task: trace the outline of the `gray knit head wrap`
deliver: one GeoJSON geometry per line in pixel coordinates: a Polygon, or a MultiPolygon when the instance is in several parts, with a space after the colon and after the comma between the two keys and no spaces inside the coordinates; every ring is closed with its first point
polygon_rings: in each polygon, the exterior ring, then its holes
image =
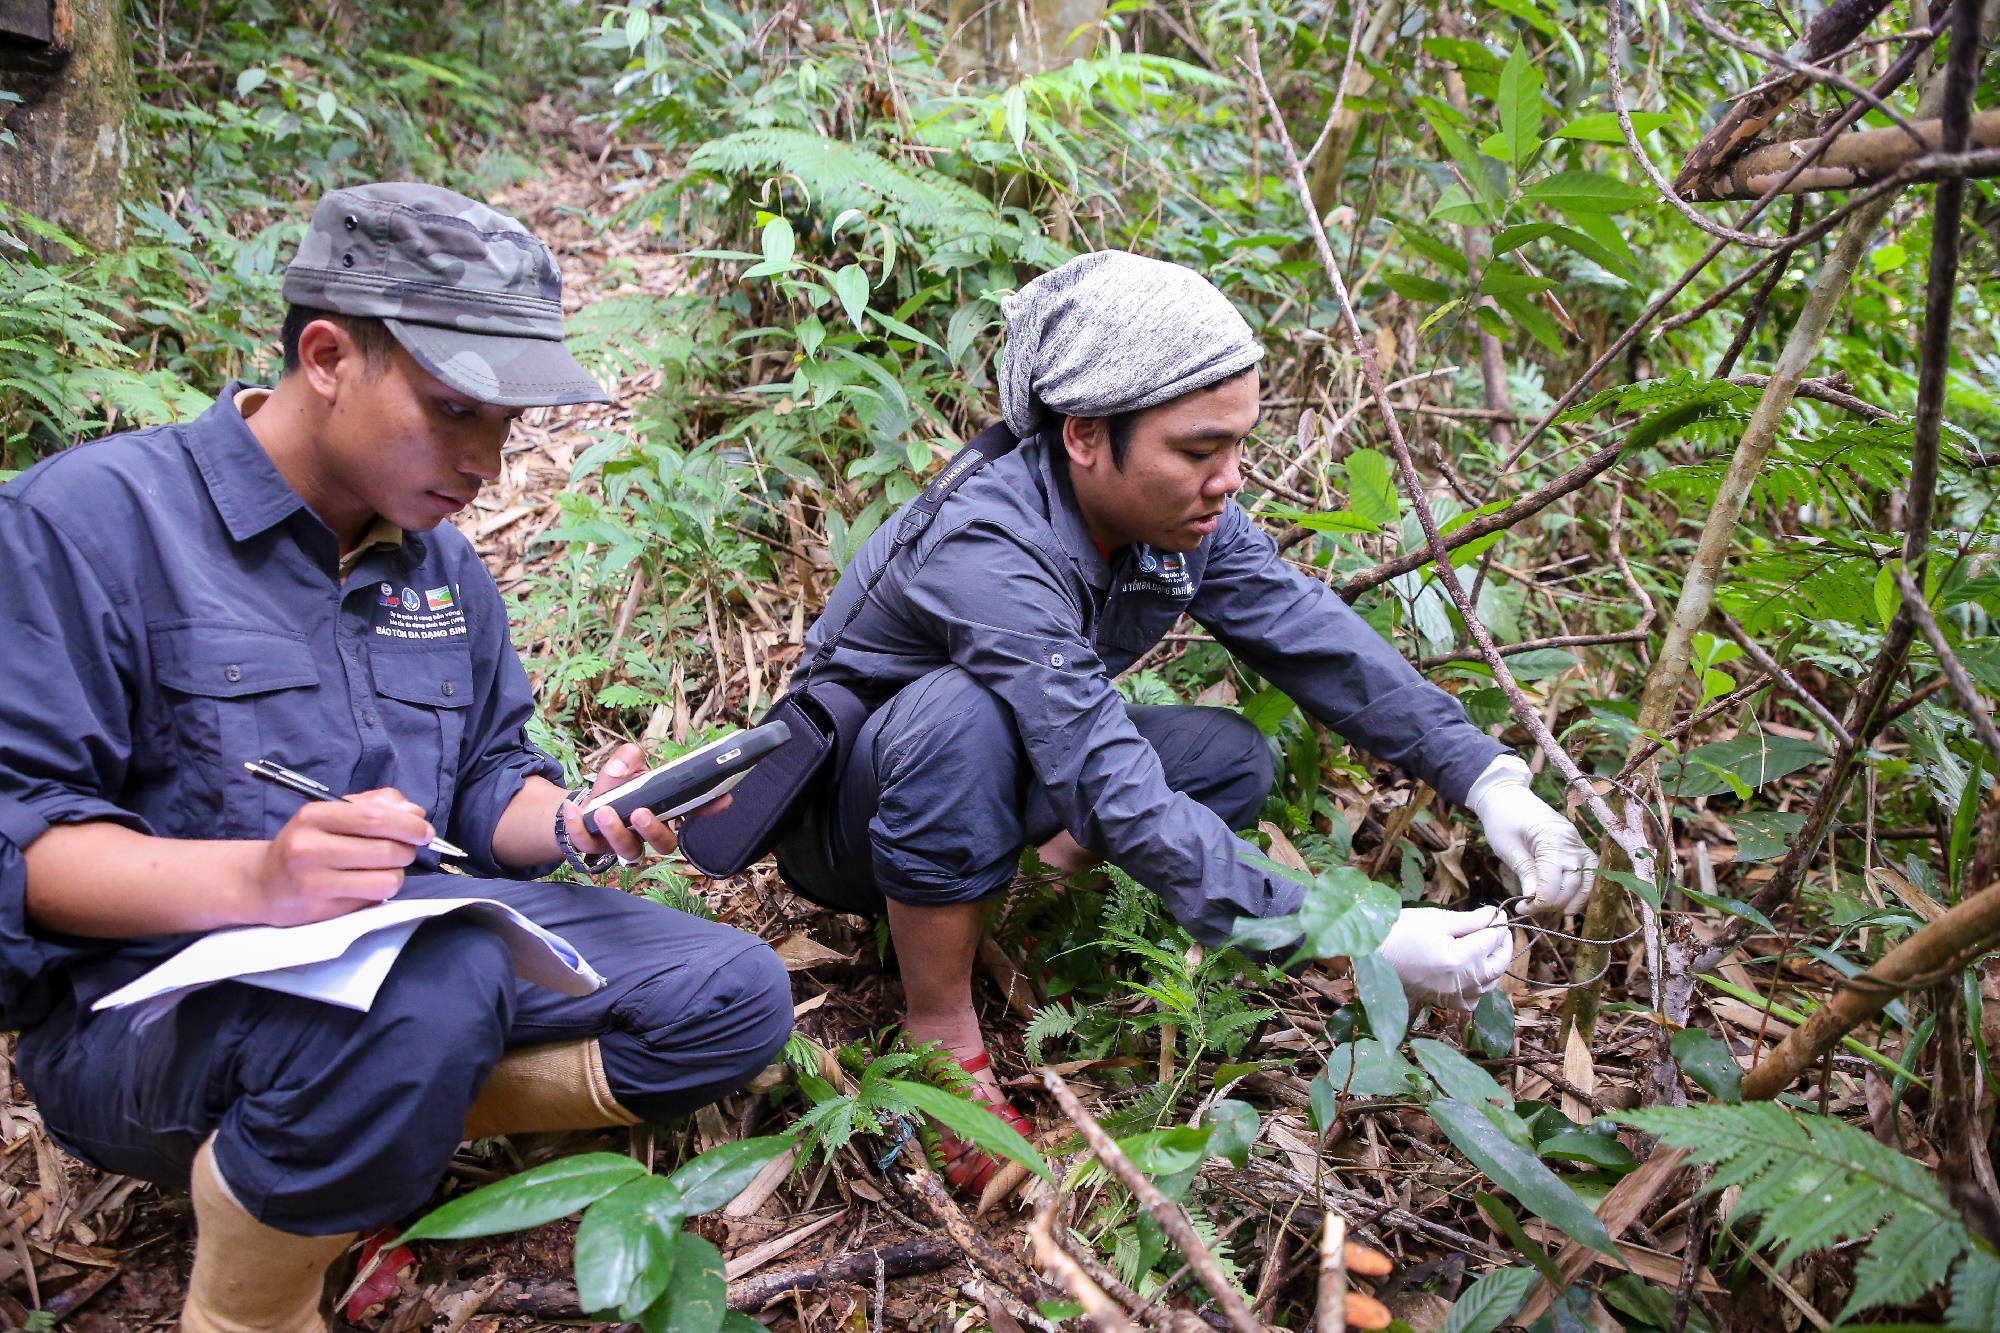
{"type": "Polygon", "coordinates": [[[1001,372],[1001,404],[1006,423],[1017,436],[1027,437],[1051,414],[1105,418],[1157,405],[1239,373],[1263,357],[1263,350],[1232,303],[1207,279],[1185,267],[1114,249],[1084,254],[1035,279],[1001,303],[1008,331],[1001,372]]]}

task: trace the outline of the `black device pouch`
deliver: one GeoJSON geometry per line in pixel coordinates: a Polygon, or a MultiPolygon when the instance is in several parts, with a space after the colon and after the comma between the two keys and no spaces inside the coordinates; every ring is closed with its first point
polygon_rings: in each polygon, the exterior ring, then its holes
{"type": "Polygon", "coordinates": [[[871,710],[854,692],[832,681],[813,681],[813,673],[828,660],[893,560],[921,535],[956,488],[987,463],[1012,451],[1019,441],[1002,422],[978,433],[902,514],[893,543],[832,635],[818,649],[794,685],[759,722],[784,720],[791,729],[791,739],[763,759],[734,789],[730,807],[717,815],[689,817],[683,824],[678,844],[689,862],[712,879],[736,874],[777,848],[780,872],[796,892],[837,910],[864,911],[873,893],[872,884],[834,895],[830,886],[839,882],[831,841],[830,792],[841,762],[851,751],[871,710]]]}

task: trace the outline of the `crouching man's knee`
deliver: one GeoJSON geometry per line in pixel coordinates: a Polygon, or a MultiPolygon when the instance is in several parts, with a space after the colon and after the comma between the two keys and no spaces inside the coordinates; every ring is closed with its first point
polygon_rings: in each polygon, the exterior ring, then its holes
{"type": "Polygon", "coordinates": [[[619,1025],[601,1039],[603,1068],[617,1103],[651,1124],[687,1114],[743,1086],[775,1058],[792,1030],[791,986],[783,964],[767,944],[742,936],[742,946],[723,959],[689,995],[684,974],[668,973],[637,989],[618,1010],[619,1025]]]}

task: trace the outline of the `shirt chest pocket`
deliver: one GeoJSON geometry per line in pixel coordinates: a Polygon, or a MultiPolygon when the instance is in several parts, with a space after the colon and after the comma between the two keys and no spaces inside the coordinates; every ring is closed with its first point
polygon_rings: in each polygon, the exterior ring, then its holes
{"type": "Polygon", "coordinates": [[[1114,655],[1128,661],[1154,646],[1174,626],[1193,598],[1166,595],[1158,592],[1120,589],[1110,598],[1098,623],[1095,640],[1108,666],[1114,655]]]}
{"type": "Polygon", "coordinates": [[[149,626],[148,635],[156,676],[165,691],[179,755],[173,834],[184,837],[257,838],[268,836],[265,787],[243,770],[246,762],[268,757],[297,766],[315,757],[301,748],[316,732],[310,694],[321,684],[317,666],[305,637],[275,628],[193,621],[149,626]]]}
{"type": "Polygon", "coordinates": [[[370,655],[375,691],[382,699],[382,721],[396,754],[395,785],[411,800],[424,807],[437,828],[449,826],[469,710],[475,699],[470,648],[460,643],[419,650],[375,649],[370,655]]]}

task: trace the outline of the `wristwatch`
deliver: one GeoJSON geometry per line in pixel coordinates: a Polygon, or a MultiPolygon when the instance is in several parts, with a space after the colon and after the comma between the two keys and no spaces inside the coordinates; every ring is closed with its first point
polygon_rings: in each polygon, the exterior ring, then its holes
{"type": "Polygon", "coordinates": [[[568,833],[564,811],[567,804],[574,803],[581,807],[590,789],[586,786],[580,786],[566,794],[563,804],[559,804],[554,821],[554,836],[568,866],[579,872],[591,875],[602,873],[620,860],[615,852],[587,854],[578,851],[568,833]]]}

